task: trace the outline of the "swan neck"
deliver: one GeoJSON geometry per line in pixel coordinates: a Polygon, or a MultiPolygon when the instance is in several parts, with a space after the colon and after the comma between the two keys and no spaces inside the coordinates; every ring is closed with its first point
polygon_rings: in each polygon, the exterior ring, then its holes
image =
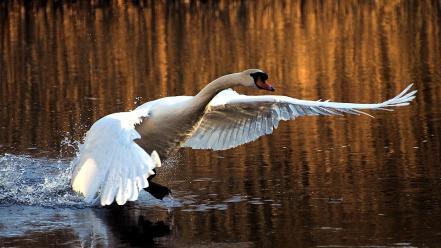
{"type": "Polygon", "coordinates": [[[231,88],[232,87],[241,85],[240,81],[238,80],[239,76],[236,72],[233,74],[229,74],[218,78],[207,85],[195,96],[196,103],[204,106],[205,107],[218,93],[225,89],[231,88]]]}

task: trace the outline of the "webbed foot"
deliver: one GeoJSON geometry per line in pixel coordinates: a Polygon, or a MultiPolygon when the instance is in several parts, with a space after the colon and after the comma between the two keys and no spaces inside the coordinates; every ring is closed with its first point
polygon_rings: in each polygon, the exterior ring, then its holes
{"type": "Polygon", "coordinates": [[[170,189],[166,187],[151,181],[149,181],[149,187],[143,189],[148,192],[154,197],[161,200],[166,196],[170,194],[171,193],[170,189]]]}

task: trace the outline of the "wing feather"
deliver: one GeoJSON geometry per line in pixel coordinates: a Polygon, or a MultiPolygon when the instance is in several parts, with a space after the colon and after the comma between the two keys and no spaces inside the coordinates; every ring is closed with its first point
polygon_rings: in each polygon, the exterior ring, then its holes
{"type": "Polygon", "coordinates": [[[222,150],[231,148],[246,143],[250,142],[264,135],[272,133],[281,120],[291,120],[301,116],[322,115],[337,115],[348,114],[373,116],[361,110],[387,110],[391,111],[393,107],[406,106],[415,98],[416,90],[410,91],[412,84],[407,87],[395,97],[381,103],[368,104],[354,103],[348,103],[324,101],[315,101],[301,100],[284,96],[249,96],[241,95],[230,89],[223,91],[216,96],[209,105],[198,127],[193,131],[188,140],[181,146],[199,149],[205,149],[222,150]]]}
{"type": "Polygon", "coordinates": [[[140,121],[140,115],[146,117],[138,111],[131,112],[118,113],[105,116],[96,122],[87,133],[84,144],[80,148],[80,153],[74,162],[74,168],[72,180],[72,186],[74,190],[80,193],[85,197],[85,202],[94,203],[98,202],[102,205],[110,205],[114,200],[120,205],[124,204],[128,201],[133,201],[137,199],[140,191],[148,186],[147,178],[154,174],[153,169],[160,165],[159,156],[152,151],[154,159],[132,140],[140,138],[140,134],[135,131],[134,125],[140,121]]]}

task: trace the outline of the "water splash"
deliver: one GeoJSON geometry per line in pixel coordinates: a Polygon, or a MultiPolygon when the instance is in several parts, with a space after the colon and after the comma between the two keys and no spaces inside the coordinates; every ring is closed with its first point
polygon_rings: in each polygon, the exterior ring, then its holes
{"type": "Polygon", "coordinates": [[[60,142],[60,149],[58,157],[61,159],[67,156],[76,155],[78,157],[81,144],[81,142],[77,140],[76,141],[69,132],[65,132],[63,136],[63,138],[60,142]]]}
{"type": "MultiPolygon", "coordinates": [[[[80,144],[67,139],[63,139],[62,143],[66,147],[74,149],[77,154],[75,158],[63,159],[36,158],[26,155],[19,155],[5,154],[0,157],[0,206],[22,205],[52,207],[78,207],[82,208],[91,206],[84,202],[82,197],[73,192],[70,185],[71,173],[77,157],[80,144]]],[[[151,196],[143,191],[136,203],[147,206],[156,206],[166,208],[174,208],[179,207],[186,202],[185,199],[179,199],[167,198],[162,201],[155,199],[151,196]]],[[[161,167],[166,171],[171,162],[167,162],[166,166],[161,167]]]]}
{"type": "Polygon", "coordinates": [[[17,204],[24,205],[53,206],[70,206],[83,207],[84,203],[70,188],[70,177],[72,164],[68,161],[64,160],[54,160],[42,158],[34,158],[23,155],[17,155],[5,154],[0,157],[0,205],[13,205],[17,204]]]}
{"type": "Polygon", "coordinates": [[[135,100],[134,103],[136,107],[137,107],[143,104],[143,101],[142,96],[137,96],[136,98],[135,96],[135,100]]]}

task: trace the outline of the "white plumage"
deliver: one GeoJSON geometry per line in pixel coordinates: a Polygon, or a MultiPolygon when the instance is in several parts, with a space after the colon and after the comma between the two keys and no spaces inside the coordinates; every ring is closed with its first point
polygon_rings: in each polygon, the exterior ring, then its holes
{"type": "Polygon", "coordinates": [[[134,128],[134,125],[140,121],[140,117],[144,115],[140,112],[135,111],[133,112],[117,113],[106,116],[97,121],[88,132],[84,143],[80,148],[80,155],[75,162],[76,163],[75,170],[73,174],[72,186],[74,190],[83,194],[86,202],[93,203],[99,201],[101,205],[109,205],[115,200],[120,206],[127,202],[136,200],[141,189],[148,187],[147,177],[154,174],[153,169],[160,166],[159,156],[154,151],[150,156],[139,146],[132,141],[141,137],[134,128]]]}
{"type": "Polygon", "coordinates": [[[115,113],[104,117],[97,121],[87,133],[84,143],[80,148],[80,155],[76,158],[72,181],[72,188],[84,196],[86,202],[108,205],[115,201],[121,205],[137,199],[140,191],[150,186],[147,178],[155,173],[153,170],[161,166],[160,157],[166,157],[171,150],[181,147],[201,149],[225,150],[255,140],[261,136],[272,133],[281,120],[291,120],[301,116],[314,115],[368,114],[360,110],[389,110],[393,107],[408,105],[415,97],[416,90],[409,92],[411,85],[394,98],[381,103],[369,104],[314,101],[299,100],[285,96],[264,95],[260,96],[251,96],[241,95],[228,88],[240,85],[273,91],[273,87],[266,82],[267,76],[262,70],[251,69],[243,72],[226,75],[211,82],[195,96],[168,97],[149,102],[130,112],[115,113]]]}
{"type": "Polygon", "coordinates": [[[314,115],[341,115],[344,113],[360,115],[359,114],[371,115],[359,110],[388,110],[392,107],[408,105],[411,100],[415,98],[416,91],[409,92],[411,84],[397,96],[391,99],[381,103],[371,104],[347,103],[300,100],[284,96],[264,95],[266,96],[251,96],[241,95],[231,89],[225,90],[218,94],[210,103],[203,117],[189,139],[181,146],[186,147],[190,147],[194,149],[204,149],[223,150],[235,147],[239,145],[253,141],[262,136],[273,132],[273,129],[278,127],[279,121],[284,120],[291,120],[301,116],[314,115]]]}

